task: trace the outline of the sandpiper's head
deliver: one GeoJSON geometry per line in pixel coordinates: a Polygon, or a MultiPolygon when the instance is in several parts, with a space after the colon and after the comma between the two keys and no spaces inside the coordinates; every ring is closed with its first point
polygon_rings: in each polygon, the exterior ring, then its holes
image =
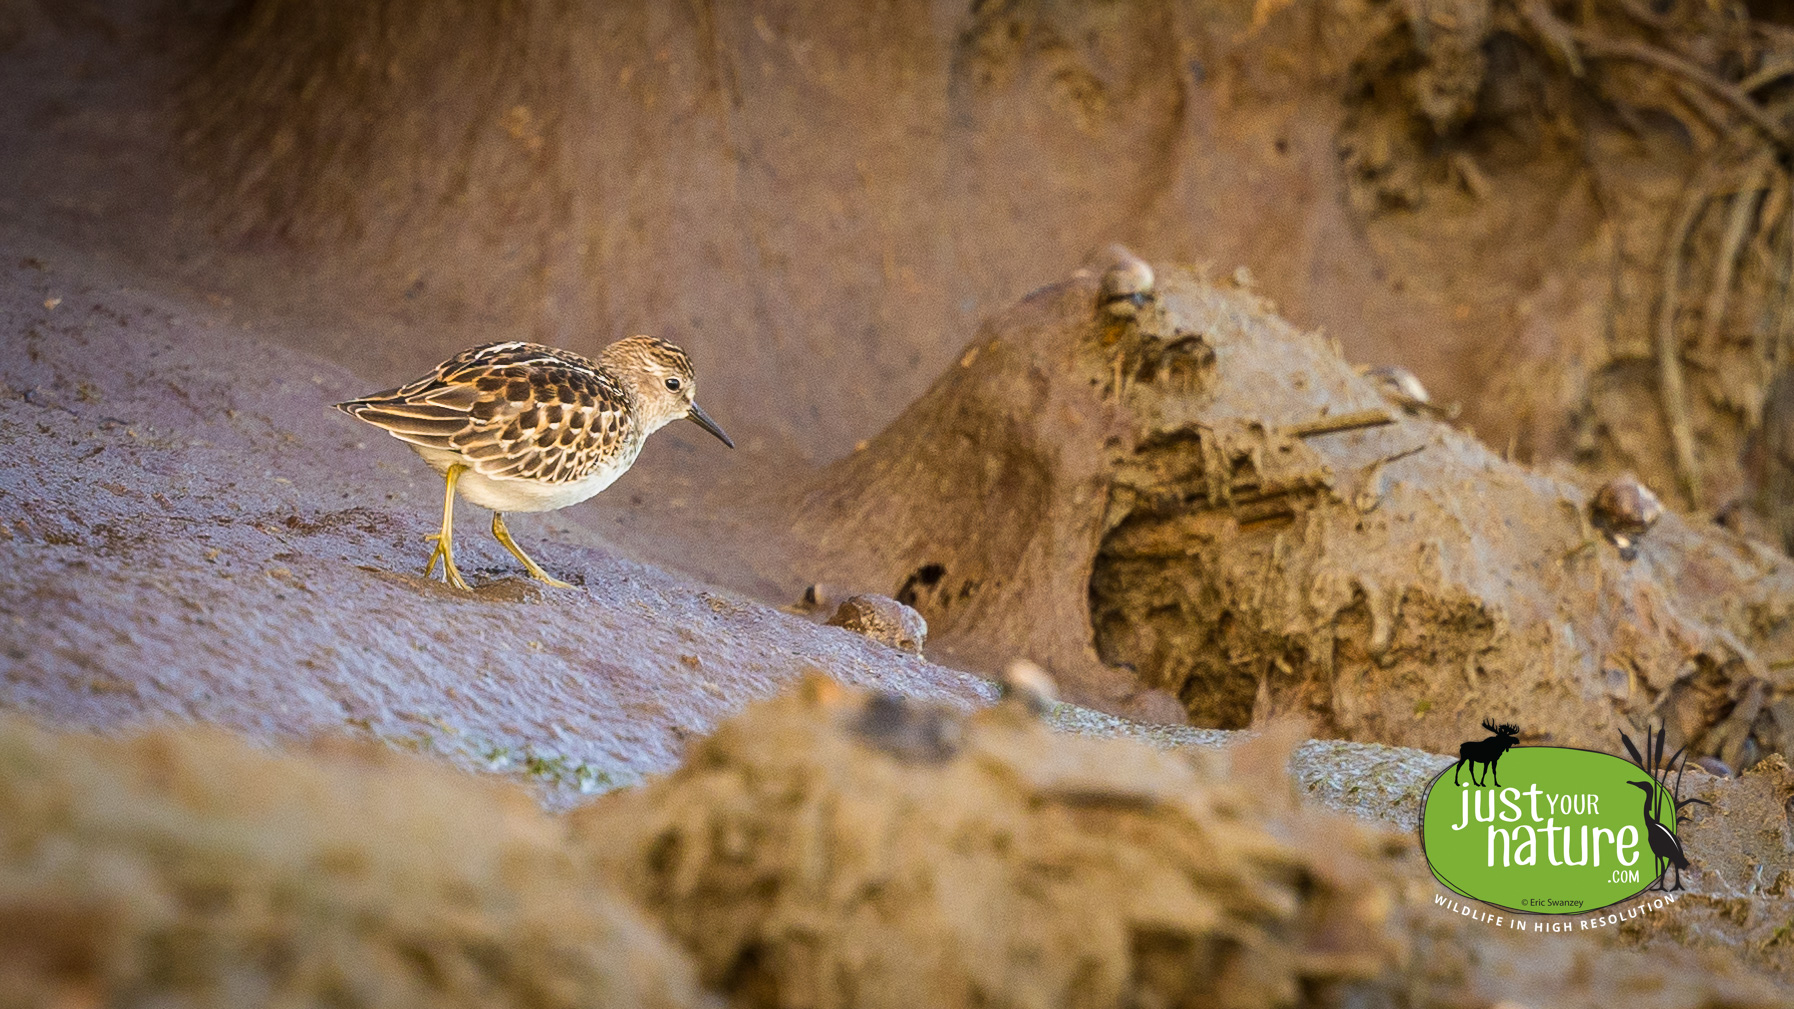
{"type": "Polygon", "coordinates": [[[695,403],[695,380],[690,359],[678,346],[663,340],[646,336],[633,336],[610,344],[601,354],[601,362],[622,380],[632,384],[641,408],[645,432],[651,433],[679,418],[690,419],[733,449],[732,439],[695,403]]]}
{"type": "Polygon", "coordinates": [[[1653,793],[1656,787],[1655,783],[1651,783],[1640,781],[1628,781],[1627,783],[1639,788],[1649,794],[1653,793]]]}

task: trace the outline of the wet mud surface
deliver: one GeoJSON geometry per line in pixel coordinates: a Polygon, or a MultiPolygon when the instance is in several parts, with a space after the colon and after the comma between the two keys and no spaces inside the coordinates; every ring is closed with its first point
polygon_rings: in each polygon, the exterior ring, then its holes
{"type": "Polygon", "coordinates": [[[261,343],[198,310],[83,276],[35,243],[8,236],[0,260],[10,352],[0,370],[8,404],[0,423],[0,606],[6,622],[0,684],[7,705],[59,721],[109,726],[171,717],[228,726],[266,738],[354,731],[503,767],[533,765],[592,789],[629,783],[675,762],[686,739],[709,732],[720,716],[814,668],[844,679],[965,705],[995,696],[989,684],[835,628],[821,627],[721,589],[707,589],[619,556],[587,528],[524,516],[512,528],[544,564],[579,588],[555,591],[529,581],[486,531],[483,511],[461,508],[458,557],[477,590],[467,597],[419,575],[441,504],[435,476],[405,448],[328,408],[367,384],[342,369],[261,343]]]}

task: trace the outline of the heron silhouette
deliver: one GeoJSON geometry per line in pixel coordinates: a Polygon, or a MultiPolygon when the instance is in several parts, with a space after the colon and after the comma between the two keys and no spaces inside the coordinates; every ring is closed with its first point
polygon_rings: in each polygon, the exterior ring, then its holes
{"type": "Polygon", "coordinates": [[[1659,866],[1656,888],[1663,888],[1661,876],[1665,873],[1664,859],[1676,867],[1675,889],[1682,889],[1679,872],[1689,864],[1676,832],[1681,823],[1690,819],[1681,812],[1684,806],[1695,804],[1711,806],[1707,801],[1696,798],[1680,799],[1680,788],[1687,761],[1684,756],[1686,747],[1679,748],[1667,761],[1662,760],[1666,733],[1647,725],[1645,752],[1640,752],[1631,739],[1621,730],[1622,742],[1634,763],[1646,772],[1649,782],[1628,782],[1646,791],[1644,810],[1646,837],[1659,866]],[[1673,826],[1665,826],[1660,817],[1662,800],[1666,797],[1672,802],[1673,826]],[[1674,767],[1677,771],[1673,790],[1669,784],[1669,772],[1674,767]],[[1682,765],[1676,767],[1679,757],[1682,765]]]}
{"type": "Polygon", "coordinates": [[[1680,869],[1688,867],[1689,863],[1675,832],[1664,825],[1656,816],[1660,802],[1658,793],[1661,786],[1654,780],[1649,782],[1641,781],[1627,782],[1645,792],[1643,809],[1644,829],[1650,848],[1654,854],[1657,873],[1656,886],[1661,889],[1681,890],[1680,869]],[[1668,871],[1668,865],[1676,868],[1674,887],[1664,888],[1661,877],[1668,871]]]}

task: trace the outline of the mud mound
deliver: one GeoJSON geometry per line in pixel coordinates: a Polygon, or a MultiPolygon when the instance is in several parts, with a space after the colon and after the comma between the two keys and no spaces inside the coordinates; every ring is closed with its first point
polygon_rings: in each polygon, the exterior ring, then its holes
{"type": "Polygon", "coordinates": [[[1136,744],[1057,736],[1009,705],[972,717],[885,696],[869,698],[817,679],[796,693],[762,703],[695,747],[679,772],[641,791],[613,797],[573,815],[575,835],[593,859],[607,865],[696,954],[706,978],[743,1006],[1290,1005],[1384,973],[1396,954],[1382,929],[1392,901],[1381,862],[1396,839],[1329,815],[1296,811],[1284,791],[1230,784],[1200,763],[1136,744]]]}
{"type": "Polygon", "coordinates": [[[124,741],[51,734],[11,716],[0,721],[0,1006],[238,1006],[704,1006],[687,961],[630,907],[568,857],[559,827],[522,795],[371,746],[276,757],[212,731],[159,732],[124,741]]]}
{"type": "Polygon", "coordinates": [[[1590,528],[1582,489],[1503,461],[1472,437],[1386,401],[1319,336],[1292,328],[1255,294],[1184,271],[1164,271],[1154,300],[1133,320],[1097,310],[1098,279],[1086,274],[1043,290],[989,323],[953,369],[868,447],[829,468],[805,498],[803,526],[830,580],[891,592],[924,613],[938,652],[991,667],[1018,652],[1048,662],[1074,697],[1116,710],[1139,706],[1142,687],[1170,691],[1197,725],[1234,728],[1287,712],[1315,718],[1333,735],[1452,752],[1490,715],[1525,726],[1529,739],[1607,747],[1616,729],[1661,716],[1675,741],[1741,766],[1770,751],[1794,749],[1794,682],[1784,665],[1794,654],[1794,568],[1730,534],[1666,518],[1630,564],[1590,528]]]}

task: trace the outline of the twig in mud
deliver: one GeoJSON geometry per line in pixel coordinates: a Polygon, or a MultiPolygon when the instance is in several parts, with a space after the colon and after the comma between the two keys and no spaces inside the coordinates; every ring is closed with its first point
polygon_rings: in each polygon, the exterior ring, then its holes
{"type": "MultiPolygon", "coordinates": [[[[1727,113],[1726,109],[1717,103],[1701,88],[1685,80],[1675,80],[1671,84],[1684,103],[1713,133],[1716,138],[1722,139],[1736,130],[1735,122],[1727,113]]],[[[1689,129],[1691,135],[1696,131],[1689,129]]]]}
{"type": "Polygon", "coordinates": [[[1667,237],[1663,252],[1662,292],[1657,317],[1655,348],[1659,374],[1659,393],[1666,424],[1669,428],[1676,470],[1692,508],[1698,510],[1702,507],[1698,463],[1695,457],[1693,433],[1687,410],[1686,389],[1675,328],[1683,261],[1681,252],[1694,223],[1707,203],[1709,191],[1699,176],[1689,184],[1686,198],[1667,237]]]}
{"type": "MultiPolygon", "coordinates": [[[[1785,126],[1738,86],[1720,79],[1704,68],[1681,57],[1639,41],[1627,39],[1609,39],[1583,29],[1565,26],[1568,35],[1594,54],[1614,56],[1648,64],[1683,77],[1697,84],[1734,107],[1749,121],[1785,151],[1794,146],[1794,138],[1785,126]]],[[[1541,17],[1550,18],[1549,13],[1541,13],[1541,17]]]]}
{"type": "Polygon", "coordinates": [[[1738,83],[1739,89],[1746,93],[1753,93],[1768,84],[1794,73],[1794,60],[1786,59],[1778,59],[1770,62],[1738,83]]]}
{"type": "Polygon", "coordinates": [[[1698,346],[1704,350],[1715,347],[1726,310],[1737,263],[1773,164],[1773,156],[1764,150],[1747,166],[1744,177],[1745,182],[1735,195],[1716,263],[1714,276],[1703,312],[1703,333],[1698,346]]]}
{"type": "Polygon", "coordinates": [[[1373,467],[1382,467],[1394,462],[1419,454],[1428,447],[1424,443],[1402,451],[1383,456],[1369,465],[1373,467]]]}
{"type": "Polygon", "coordinates": [[[1539,34],[1561,52],[1574,71],[1580,71],[1580,57],[1565,40],[1579,44],[1592,55],[1617,57],[1647,64],[1687,79],[1729,104],[1785,151],[1794,146],[1794,138],[1785,126],[1741,88],[1716,76],[1706,69],[1684,58],[1638,40],[1614,39],[1568,24],[1554,16],[1542,0],[1535,0],[1524,5],[1521,13],[1539,34]]]}
{"type": "MultiPolygon", "coordinates": [[[[1758,203],[1756,219],[1751,228],[1747,256],[1762,272],[1767,279],[1767,289],[1763,296],[1768,299],[1766,310],[1772,318],[1779,305],[1779,282],[1782,266],[1777,243],[1782,230],[1782,211],[1788,195],[1788,173],[1772,169],[1768,181],[1767,192],[1758,203]]],[[[1761,358],[1763,352],[1763,335],[1753,329],[1752,343],[1761,358]]]]}
{"type": "Polygon", "coordinates": [[[1771,371],[1783,365],[1787,357],[1786,352],[1790,331],[1794,329],[1794,174],[1783,176],[1787,184],[1787,226],[1784,230],[1784,240],[1787,246],[1786,254],[1782,259],[1779,280],[1780,303],[1777,315],[1777,322],[1772,344],[1767,355],[1771,371]]]}
{"type": "Polygon", "coordinates": [[[1299,438],[1306,438],[1388,425],[1395,423],[1395,419],[1387,410],[1369,409],[1321,418],[1286,426],[1280,429],[1280,433],[1299,438]]]}
{"type": "Polygon", "coordinates": [[[1575,77],[1584,76],[1585,68],[1571,36],[1568,25],[1552,16],[1544,0],[1528,0],[1522,7],[1522,15],[1548,44],[1562,57],[1575,77]]]}
{"type": "Polygon", "coordinates": [[[1354,498],[1354,505],[1361,514],[1368,514],[1379,506],[1384,496],[1382,481],[1384,470],[1389,464],[1422,452],[1428,446],[1424,443],[1405,450],[1380,457],[1362,468],[1358,491],[1354,498]]]}
{"type": "Polygon", "coordinates": [[[1644,4],[1633,0],[1617,0],[1618,4],[1630,16],[1635,20],[1656,28],[1666,29],[1671,27],[1671,20],[1668,16],[1657,13],[1644,4]]]}
{"type": "Polygon", "coordinates": [[[1598,548],[1601,541],[1591,536],[1564,551],[1559,560],[1566,562],[1579,555],[1598,548]]]}

